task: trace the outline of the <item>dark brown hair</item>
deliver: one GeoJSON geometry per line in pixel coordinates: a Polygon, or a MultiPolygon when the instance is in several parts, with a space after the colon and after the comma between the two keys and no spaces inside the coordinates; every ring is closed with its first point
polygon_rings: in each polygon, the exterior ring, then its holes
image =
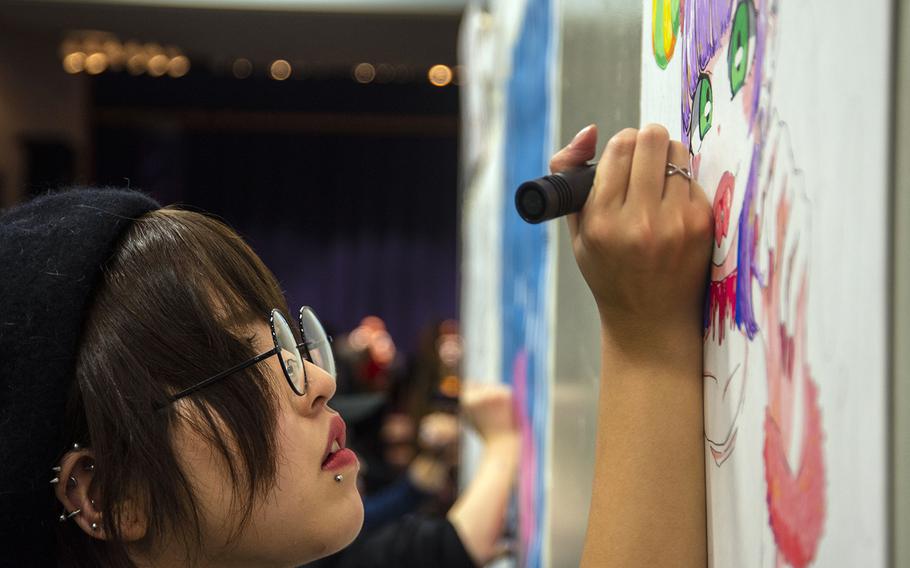
{"type": "Polygon", "coordinates": [[[73,564],[132,566],[118,530],[126,515],[139,514],[149,521],[145,539],[136,545],[148,549],[169,536],[185,547],[188,554],[201,540],[201,515],[188,478],[172,448],[173,429],[182,421],[211,443],[223,459],[233,484],[233,503],[241,509],[235,531],[240,531],[256,499],[270,490],[276,471],[275,427],[276,411],[275,384],[265,365],[255,365],[204,388],[176,404],[167,406],[168,396],[255,355],[250,339],[249,324],[266,320],[272,307],[288,312],[277,281],[251,249],[234,231],[215,219],[195,212],[166,208],[143,215],[127,232],[107,265],[81,338],[76,375],[68,406],[67,425],[73,441],[92,447],[96,460],[94,483],[98,490],[104,530],[112,537],[107,543],[89,537],[68,522],[61,531],[61,545],[70,549],[73,564]]]}

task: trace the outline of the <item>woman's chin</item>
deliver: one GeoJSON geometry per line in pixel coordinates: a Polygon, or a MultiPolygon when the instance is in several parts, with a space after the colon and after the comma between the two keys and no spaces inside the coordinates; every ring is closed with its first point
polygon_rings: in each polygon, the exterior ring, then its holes
{"type": "Polygon", "coordinates": [[[350,511],[344,515],[344,523],[333,536],[334,538],[321,556],[328,556],[342,550],[351,544],[359,534],[363,525],[364,513],[362,498],[358,492],[354,491],[352,496],[351,503],[347,503],[343,506],[350,507],[350,511]]]}

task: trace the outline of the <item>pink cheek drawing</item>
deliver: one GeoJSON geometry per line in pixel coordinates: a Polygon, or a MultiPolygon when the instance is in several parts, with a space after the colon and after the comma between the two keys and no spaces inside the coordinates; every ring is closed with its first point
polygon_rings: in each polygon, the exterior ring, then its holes
{"type": "Polygon", "coordinates": [[[731,172],[725,170],[718,184],[715,194],[713,207],[715,220],[715,239],[717,246],[720,246],[727,234],[730,221],[729,217],[732,208],[733,192],[735,184],[735,178],[731,172]]]}

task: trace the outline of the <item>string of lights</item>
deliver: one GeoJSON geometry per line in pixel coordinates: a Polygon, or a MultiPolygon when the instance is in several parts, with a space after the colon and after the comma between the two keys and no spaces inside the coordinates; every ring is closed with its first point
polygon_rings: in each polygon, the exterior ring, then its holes
{"type": "MultiPolygon", "coordinates": [[[[125,72],[135,76],[142,76],[179,78],[188,74],[192,67],[190,59],[179,47],[169,45],[165,46],[153,42],[123,41],[110,32],[72,32],[61,42],[60,51],[62,67],[68,74],[79,74],[98,75],[107,72],[125,72]]],[[[276,81],[284,81],[292,79],[317,79],[337,76],[349,69],[350,78],[360,84],[404,83],[425,80],[437,87],[460,85],[461,67],[442,64],[434,65],[424,71],[414,66],[404,64],[357,62],[348,67],[311,65],[296,63],[281,58],[266,62],[255,62],[243,56],[228,61],[228,65],[215,65],[212,69],[240,80],[256,77],[267,77],[276,81]]]]}

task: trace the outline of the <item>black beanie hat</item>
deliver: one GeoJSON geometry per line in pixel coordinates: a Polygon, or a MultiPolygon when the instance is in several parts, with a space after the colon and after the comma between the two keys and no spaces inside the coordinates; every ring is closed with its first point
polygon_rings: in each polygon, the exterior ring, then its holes
{"type": "Polygon", "coordinates": [[[0,216],[0,542],[10,543],[0,551],[1,565],[17,557],[27,565],[40,565],[53,558],[55,527],[60,508],[49,481],[53,476],[51,468],[73,440],[65,440],[61,431],[67,396],[74,379],[76,356],[83,327],[103,266],[113,253],[120,237],[136,218],[160,207],[152,198],[135,191],[108,189],[72,189],[39,197],[0,216]]]}

